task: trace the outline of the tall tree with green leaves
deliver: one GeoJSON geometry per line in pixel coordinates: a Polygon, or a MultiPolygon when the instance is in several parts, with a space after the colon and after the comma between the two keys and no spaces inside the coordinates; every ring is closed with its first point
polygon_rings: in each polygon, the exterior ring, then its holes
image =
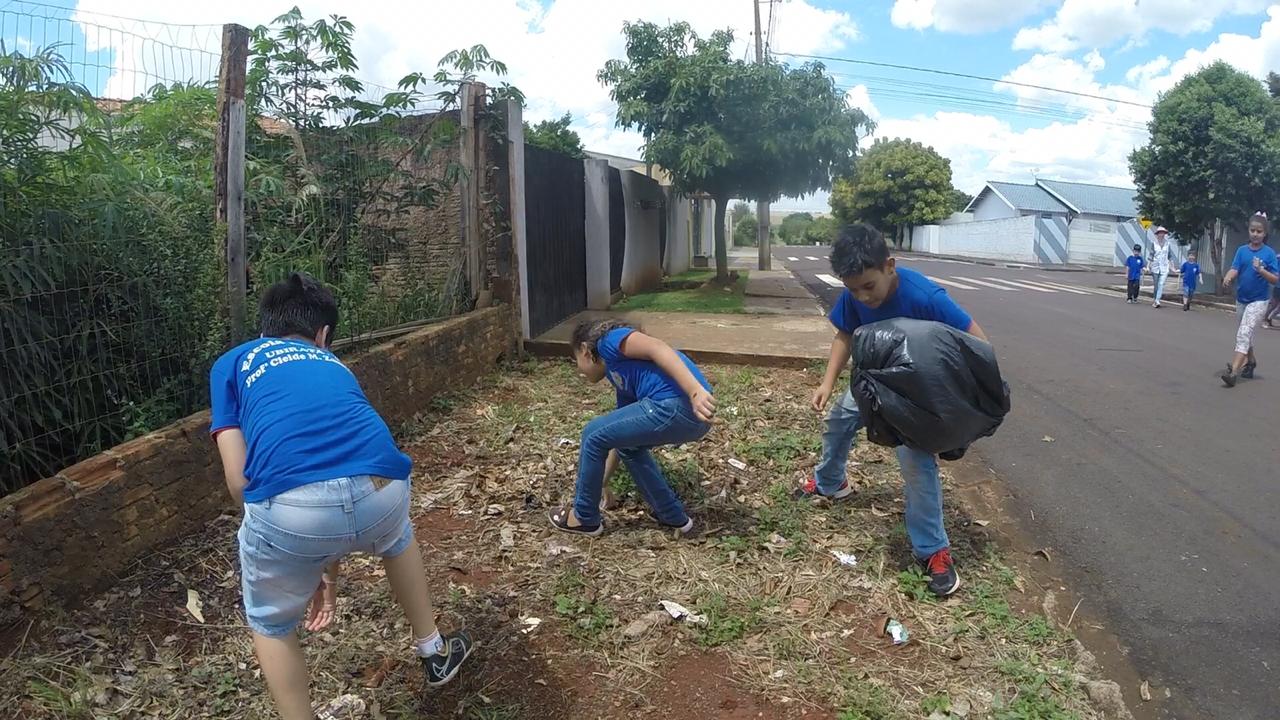
{"type": "Polygon", "coordinates": [[[1222,276],[1223,245],[1226,226],[1242,226],[1253,212],[1262,210],[1274,213],[1280,206],[1280,108],[1260,81],[1220,60],[1185,78],[1158,99],[1149,124],[1150,143],[1132,152],[1129,159],[1142,213],[1184,238],[1206,237],[1219,285],[1222,276]]]}
{"type": "Polygon", "coordinates": [[[866,222],[884,231],[892,229],[900,231],[909,226],[928,224],[940,221],[950,215],[955,201],[951,177],[950,161],[923,144],[906,139],[879,139],[860,157],[854,176],[837,179],[829,200],[835,217],[842,222],[866,222]]]}
{"type": "Polygon", "coordinates": [[[851,171],[860,133],[865,135],[874,126],[861,110],[850,107],[821,63],[808,63],[794,68],[774,62],[755,64],[732,58],[732,32],[718,31],[702,39],[684,22],[663,27],[647,22],[625,23],[626,58],[610,60],[599,74],[618,106],[617,126],[638,129],[645,139],[644,158],[664,168],[671,176],[677,192],[705,192],[716,200],[716,265],[718,278],[728,278],[728,268],[724,218],[730,198],[771,201],[785,195],[798,197],[830,186],[833,177],[851,171]]]}
{"type": "Polygon", "coordinates": [[[807,212],[790,213],[784,217],[778,229],[778,234],[784,243],[790,245],[803,243],[803,236],[805,231],[814,220],[813,216],[807,212]]]}
{"type": "Polygon", "coordinates": [[[584,158],[583,145],[581,139],[577,132],[571,129],[572,117],[567,111],[562,117],[554,120],[544,120],[532,126],[524,122],[525,143],[545,149],[555,151],[579,159],[584,158]]]}
{"type": "Polygon", "coordinates": [[[732,204],[731,217],[733,223],[736,224],[752,213],[751,208],[747,203],[739,201],[732,204]]]}

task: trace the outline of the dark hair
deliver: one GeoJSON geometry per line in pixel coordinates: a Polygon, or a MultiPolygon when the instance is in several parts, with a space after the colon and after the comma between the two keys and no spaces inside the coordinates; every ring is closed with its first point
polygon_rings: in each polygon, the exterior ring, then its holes
{"type": "Polygon", "coordinates": [[[830,262],[833,272],[842,279],[860,274],[870,269],[884,268],[890,256],[889,249],[882,234],[873,227],[863,223],[842,226],[830,254],[830,262]]]}
{"type": "Polygon", "coordinates": [[[1131,249],[1135,252],[1139,252],[1142,250],[1142,246],[1139,244],[1134,244],[1133,248],[1131,249]]]}
{"type": "Polygon", "coordinates": [[[1269,220],[1266,214],[1260,211],[1254,213],[1249,220],[1249,225],[1256,223],[1261,225],[1265,234],[1269,233],[1269,220]]]}
{"type": "Polygon", "coordinates": [[[613,329],[627,328],[639,331],[640,328],[628,323],[614,319],[583,320],[574,329],[571,341],[571,347],[575,352],[580,347],[585,347],[593,358],[598,358],[597,345],[600,340],[613,329]]]}
{"type": "Polygon", "coordinates": [[[260,324],[262,335],[270,337],[284,337],[292,335],[301,335],[308,338],[314,338],[324,326],[330,326],[330,342],[339,317],[337,304],[332,292],[309,275],[295,272],[288,279],[274,284],[267,289],[260,300],[260,324]]]}

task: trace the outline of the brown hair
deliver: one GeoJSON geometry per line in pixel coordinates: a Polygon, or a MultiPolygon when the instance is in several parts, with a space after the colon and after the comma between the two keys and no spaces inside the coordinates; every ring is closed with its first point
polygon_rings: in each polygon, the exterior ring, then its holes
{"type": "Polygon", "coordinates": [[[1265,236],[1269,231],[1269,220],[1265,212],[1259,211],[1252,215],[1249,221],[1249,226],[1256,223],[1261,225],[1265,236]]]}
{"type": "Polygon", "coordinates": [[[598,359],[597,344],[604,336],[613,330],[623,328],[639,331],[640,327],[615,319],[582,320],[575,328],[571,340],[571,348],[576,352],[579,347],[585,348],[593,358],[598,359]]]}

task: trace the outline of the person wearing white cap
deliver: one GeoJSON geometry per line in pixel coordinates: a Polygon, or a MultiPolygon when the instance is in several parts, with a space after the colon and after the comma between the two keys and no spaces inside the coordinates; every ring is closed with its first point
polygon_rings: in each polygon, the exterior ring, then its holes
{"type": "Polygon", "coordinates": [[[1152,248],[1149,269],[1155,283],[1153,307],[1157,308],[1161,307],[1161,301],[1165,284],[1172,265],[1172,247],[1167,241],[1168,230],[1162,226],[1158,226],[1155,231],[1155,242],[1152,248]]]}

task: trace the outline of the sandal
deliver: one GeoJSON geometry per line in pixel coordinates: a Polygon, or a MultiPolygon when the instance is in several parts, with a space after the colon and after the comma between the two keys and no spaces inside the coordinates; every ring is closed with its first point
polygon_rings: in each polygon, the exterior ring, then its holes
{"type": "Polygon", "coordinates": [[[555,528],[567,533],[592,537],[597,537],[603,533],[604,529],[603,522],[592,526],[583,525],[569,526],[568,521],[571,510],[570,506],[560,506],[553,509],[548,515],[548,519],[555,528]]]}

